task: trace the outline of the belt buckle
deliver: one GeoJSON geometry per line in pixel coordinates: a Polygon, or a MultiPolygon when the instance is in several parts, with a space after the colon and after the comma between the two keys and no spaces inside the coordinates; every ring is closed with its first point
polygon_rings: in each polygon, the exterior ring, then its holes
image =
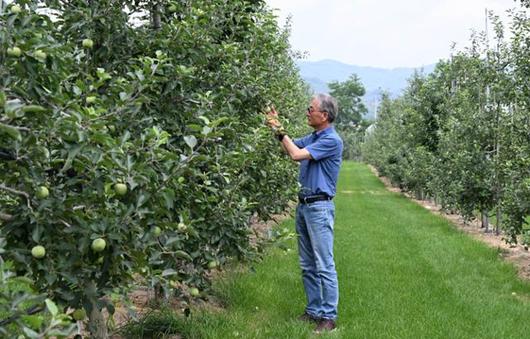
{"type": "Polygon", "coordinates": [[[304,203],[305,204],[309,203],[307,202],[307,198],[309,197],[305,196],[307,197],[303,197],[303,199],[302,199],[304,203]]]}

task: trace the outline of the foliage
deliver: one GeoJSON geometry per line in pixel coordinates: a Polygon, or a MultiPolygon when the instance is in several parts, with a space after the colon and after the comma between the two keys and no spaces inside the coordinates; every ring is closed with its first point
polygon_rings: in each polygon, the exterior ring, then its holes
{"type": "Polygon", "coordinates": [[[7,241],[7,253],[17,272],[24,272],[34,280],[36,287],[62,305],[86,309],[90,319],[90,329],[94,337],[105,336],[100,310],[105,307],[112,315],[114,307],[105,295],[118,292],[125,294],[137,275],[154,285],[161,285],[168,294],[176,280],[202,289],[208,287],[205,275],[210,261],[224,262],[234,259],[247,259],[253,256],[248,225],[253,214],[265,219],[284,208],[296,189],[295,167],[276,150],[277,144],[263,124],[262,109],[272,100],[296,127],[302,117],[293,113],[301,111],[307,101],[307,90],[302,85],[289,51],[288,30],[279,30],[274,17],[260,1],[224,1],[220,0],[188,1],[49,1],[17,1],[22,12],[5,11],[0,17],[0,149],[6,161],[0,162],[0,193],[11,202],[1,206],[3,224],[0,233],[7,241]],[[42,260],[31,257],[31,248],[37,244],[44,246],[46,253],[42,260]],[[91,249],[92,240],[104,238],[106,245],[102,253],[91,249]],[[49,196],[40,199],[35,193],[40,186],[48,188],[49,196]],[[20,47],[21,56],[6,53],[7,48],[20,47]],[[115,184],[126,184],[127,191],[123,196],[115,184]],[[93,47],[82,46],[83,39],[92,39],[93,47]]]}
{"type": "Polygon", "coordinates": [[[334,123],[339,127],[351,126],[359,124],[367,110],[362,101],[362,97],[365,93],[365,89],[357,75],[352,74],[348,79],[342,82],[334,81],[328,84],[330,90],[330,94],[335,98],[336,98],[339,105],[339,113],[334,123]]]}
{"type": "Polygon", "coordinates": [[[344,143],[344,148],[343,157],[346,159],[359,159],[361,156],[359,147],[362,141],[363,135],[368,123],[361,118],[367,111],[362,101],[362,97],[365,93],[365,89],[357,75],[352,74],[348,79],[342,82],[334,81],[328,84],[330,90],[330,94],[338,101],[339,111],[336,119],[333,123],[343,139],[344,143]]]}
{"type": "MultiPolygon", "coordinates": [[[[443,217],[434,215],[417,204],[387,190],[366,165],[345,160],[341,169],[335,205],[338,217],[334,226],[336,237],[334,250],[341,288],[340,327],[334,332],[321,337],[341,339],[358,338],[527,338],[530,311],[526,300],[530,293],[530,283],[518,277],[515,268],[498,259],[499,251],[462,234],[443,217]],[[345,302],[354,300],[363,307],[353,307],[345,302]]],[[[127,338],[147,337],[168,338],[165,334],[176,331],[185,338],[314,338],[313,330],[315,325],[295,320],[304,311],[305,297],[298,273],[299,265],[295,238],[285,243],[287,248],[272,248],[263,261],[246,268],[239,267],[214,283],[218,303],[227,307],[192,307],[189,318],[166,312],[152,313],[125,332],[127,338]]],[[[285,221],[281,227],[292,229],[295,222],[291,219],[285,221]]]]}
{"type": "MultiPolygon", "coordinates": [[[[0,258],[0,333],[3,337],[21,335],[30,338],[46,338],[53,336],[60,338],[64,338],[73,333],[75,326],[71,321],[70,317],[59,311],[56,305],[44,295],[36,292],[33,287],[33,282],[28,277],[18,276],[13,272],[12,264],[4,262],[1,255],[0,258]]],[[[0,254],[4,253],[5,240],[0,237],[0,254]]]]}
{"type": "Polygon", "coordinates": [[[530,149],[528,114],[528,53],[527,42],[530,35],[527,18],[525,12],[514,12],[510,40],[506,42],[504,26],[496,16],[490,14],[495,38],[491,46],[485,34],[473,34],[469,48],[453,54],[451,60],[439,62],[433,73],[428,76],[416,75],[412,78],[403,96],[395,100],[384,98],[375,130],[363,145],[363,156],[397,185],[420,196],[430,196],[441,202],[446,209],[456,210],[467,218],[474,218],[479,211],[483,216],[496,215],[498,232],[502,222],[507,241],[515,243],[518,235],[525,233],[527,218],[530,213],[527,184],[530,174],[528,170],[530,149]]]}
{"type": "MultiPolygon", "coordinates": [[[[528,8],[530,7],[530,1],[528,0],[519,0],[519,1],[521,4],[521,6],[528,8]]],[[[516,1],[518,0],[513,0],[516,1]]]]}

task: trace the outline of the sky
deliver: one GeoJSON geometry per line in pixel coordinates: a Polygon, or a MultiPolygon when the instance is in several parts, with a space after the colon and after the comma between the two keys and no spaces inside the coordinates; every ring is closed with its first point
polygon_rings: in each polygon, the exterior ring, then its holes
{"type": "Polygon", "coordinates": [[[419,67],[435,63],[450,56],[452,43],[456,43],[456,49],[461,50],[468,46],[472,30],[482,31],[486,28],[485,10],[491,10],[502,18],[503,22],[510,22],[506,10],[513,8],[520,9],[519,3],[512,0],[403,0],[399,1],[385,0],[266,0],[267,4],[276,11],[281,27],[285,24],[287,16],[291,16],[291,44],[294,50],[308,53],[306,60],[315,61],[325,59],[332,59],[354,65],[388,68],[407,67],[419,67]]]}

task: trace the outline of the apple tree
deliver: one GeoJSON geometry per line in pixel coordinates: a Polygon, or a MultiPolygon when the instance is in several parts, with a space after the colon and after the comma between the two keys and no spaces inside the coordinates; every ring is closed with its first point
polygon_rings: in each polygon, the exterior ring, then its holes
{"type": "Polygon", "coordinates": [[[271,101],[285,114],[286,122],[293,132],[301,130],[295,123],[303,121],[303,108],[307,101],[307,92],[296,70],[289,47],[287,32],[279,29],[273,16],[260,1],[157,2],[155,7],[144,1],[51,1],[16,1],[21,8],[0,14],[0,199],[1,235],[6,241],[6,256],[17,273],[32,278],[37,289],[61,306],[76,309],[77,315],[86,312],[92,337],[105,338],[109,333],[101,310],[115,311],[110,294],[124,294],[136,284],[158,286],[168,295],[177,280],[187,287],[190,295],[207,288],[206,270],[230,260],[251,258],[254,252],[249,224],[253,217],[267,218],[286,207],[296,189],[295,167],[272,147],[279,147],[263,123],[262,109],[271,101]],[[157,25],[152,25],[152,15],[157,16],[157,25]],[[133,12],[141,19],[131,19],[133,12]]]}

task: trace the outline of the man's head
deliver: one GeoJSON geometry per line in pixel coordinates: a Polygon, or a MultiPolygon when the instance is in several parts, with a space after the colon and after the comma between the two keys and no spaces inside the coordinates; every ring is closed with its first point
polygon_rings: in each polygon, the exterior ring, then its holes
{"type": "Polygon", "coordinates": [[[336,99],[329,95],[325,94],[317,94],[311,99],[310,106],[308,107],[306,115],[308,119],[308,124],[312,127],[318,130],[325,128],[331,123],[335,120],[338,112],[338,107],[336,99]]]}

